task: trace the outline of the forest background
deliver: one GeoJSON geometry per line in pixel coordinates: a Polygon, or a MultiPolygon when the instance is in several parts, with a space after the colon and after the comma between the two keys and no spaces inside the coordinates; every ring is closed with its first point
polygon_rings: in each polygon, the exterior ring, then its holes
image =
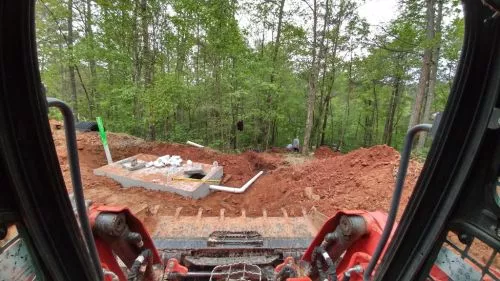
{"type": "MultiPolygon", "coordinates": [[[[38,0],[36,10],[36,28],[40,71],[48,95],[68,101],[79,120],[95,120],[96,116],[103,116],[107,130],[127,133],[151,140],[182,142],[189,140],[223,150],[267,149],[276,146],[284,147],[296,137],[300,138],[304,154],[319,145],[340,146],[343,152],[379,144],[386,144],[400,149],[407,129],[419,123],[430,122],[432,114],[444,110],[459,58],[464,30],[462,10],[459,1],[429,0],[399,0],[395,17],[388,22],[372,25],[359,12],[364,2],[352,0],[42,0],[38,0]]],[[[425,152],[430,142],[423,135],[416,144],[419,151],[425,152]]]]}

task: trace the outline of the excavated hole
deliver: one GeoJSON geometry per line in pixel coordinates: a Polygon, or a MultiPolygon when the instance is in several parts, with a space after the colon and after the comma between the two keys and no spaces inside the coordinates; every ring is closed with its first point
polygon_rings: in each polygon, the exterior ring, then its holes
{"type": "Polygon", "coordinates": [[[196,179],[203,179],[205,176],[205,174],[199,173],[196,173],[189,175],[189,178],[196,179]]]}

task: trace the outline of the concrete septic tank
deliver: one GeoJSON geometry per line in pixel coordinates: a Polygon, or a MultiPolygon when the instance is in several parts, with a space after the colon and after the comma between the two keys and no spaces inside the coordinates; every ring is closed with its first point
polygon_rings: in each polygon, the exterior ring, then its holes
{"type": "Polygon", "coordinates": [[[130,167],[130,164],[135,158],[141,167],[145,162],[155,161],[159,156],[144,154],[139,154],[93,170],[95,175],[108,177],[120,183],[124,188],[135,187],[143,187],[147,189],[171,192],[187,197],[198,199],[205,197],[210,193],[209,185],[218,183],[222,179],[223,173],[223,167],[194,162],[190,167],[183,165],[179,167],[167,166],[158,168],[154,166],[135,169],[130,167]],[[189,172],[194,170],[203,171],[203,173],[198,172],[188,175],[189,172]]]}

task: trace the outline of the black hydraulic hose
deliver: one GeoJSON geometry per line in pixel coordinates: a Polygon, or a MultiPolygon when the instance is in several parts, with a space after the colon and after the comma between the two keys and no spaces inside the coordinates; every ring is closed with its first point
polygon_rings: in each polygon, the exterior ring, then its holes
{"type": "Polygon", "coordinates": [[[359,273],[363,272],[363,268],[362,266],[358,264],[345,271],[343,276],[342,281],[350,281],[353,272],[354,273],[359,273]]]}
{"type": "Polygon", "coordinates": [[[58,99],[48,97],[47,99],[48,107],[55,107],[59,109],[63,116],[68,158],[71,177],[73,188],[75,203],[82,231],[84,235],[89,253],[93,261],[96,272],[99,280],[104,280],[103,273],[96,247],[87,213],[82,184],[79,164],[74,117],[71,108],[64,102],[58,99]]]}
{"type": "Polygon", "coordinates": [[[127,278],[128,281],[136,281],[139,276],[139,270],[144,263],[149,263],[149,261],[152,256],[152,251],[148,249],[144,249],[141,253],[135,260],[130,268],[127,278]]]}
{"type": "Polygon", "coordinates": [[[359,273],[363,272],[363,267],[359,264],[352,267],[345,271],[344,272],[344,277],[342,277],[342,281],[347,281],[351,280],[351,276],[355,271],[355,273],[359,273]]]}
{"type": "Polygon", "coordinates": [[[371,275],[391,234],[399,205],[409,162],[414,136],[418,133],[424,131],[428,131],[432,128],[432,124],[420,124],[411,128],[407,133],[405,137],[404,147],[401,155],[400,162],[390,207],[387,220],[382,234],[372,257],[364,273],[363,280],[368,281],[371,279],[371,275]]]}
{"type": "Polygon", "coordinates": [[[321,246],[317,246],[319,247],[316,247],[313,253],[313,258],[312,262],[314,263],[315,261],[319,276],[319,280],[324,281],[324,280],[333,281],[337,281],[336,267],[335,264],[331,258],[326,250],[321,246]],[[323,266],[325,266],[325,264],[327,268],[326,272],[323,270],[323,266]],[[323,262],[321,260],[322,258],[323,262]]]}
{"type": "Polygon", "coordinates": [[[326,273],[325,271],[324,273],[323,266],[324,266],[322,262],[318,259],[317,261],[316,259],[316,265],[318,272],[318,276],[319,276],[318,280],[321,281],[328,281],[328,277],[326,273]]]}
{"type": "Polygon", "coordinates": [[[329,249],[332,244],[338,240],[337,232],[335,231],[333,232],[331,232],[325,235],[325,237],[322,243],[321,242],[321,247],[323,247],[325,249],[329,249]]]}
{"type": "Polygon", "coordinates": [[[325,262],[327,266],[327,276],[329,277],[328,280],[331,281],[337,281],[336,267],[333,261],[330,257],[326,250],[324,248],[320,248],[320,254],[322,255],[325,262]]]}
{"type": "Polygon", "coordinates": [[[293,278],[297,277],[297,272],[293,267],[289,265],[285,265],[278,273],[275,279],[276,280],[280,281],[282,280],[286,280],[289,278],[293,278]]]}

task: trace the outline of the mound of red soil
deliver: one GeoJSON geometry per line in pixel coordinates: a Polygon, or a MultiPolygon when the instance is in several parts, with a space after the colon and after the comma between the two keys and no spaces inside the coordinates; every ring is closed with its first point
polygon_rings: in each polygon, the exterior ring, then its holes
{"type": "Polygon", "coordinates": [[[341,153],[337,151],[333,151],[332,149],[327,146],[321,146],[315,150],[314,155],[315,157],[319,159],[323,159],[337,156],[342,155],[341,153]]]}
{"type": "MultiPolygon", "coordinates": [[[[252,199],[248,200],[249,207],[260,202],[267,202],[266,208],[273,210],[281,208],[295,208],[295,213],[299,207],[309,208],[315,206],[325,214],[330,215],[339,209],[387,210],[392,194],[400,154],[392,148],[387,146],[377,146],[366,149],[359,149],[348,154],[325,159],[319,159],[308,162],[304,166],[285,167],[276,169],[257,182],[247,195],[252,199]]],[[[402,202],[405,205],[421,168],[419,163],[411,163],[402,202]]]]}

